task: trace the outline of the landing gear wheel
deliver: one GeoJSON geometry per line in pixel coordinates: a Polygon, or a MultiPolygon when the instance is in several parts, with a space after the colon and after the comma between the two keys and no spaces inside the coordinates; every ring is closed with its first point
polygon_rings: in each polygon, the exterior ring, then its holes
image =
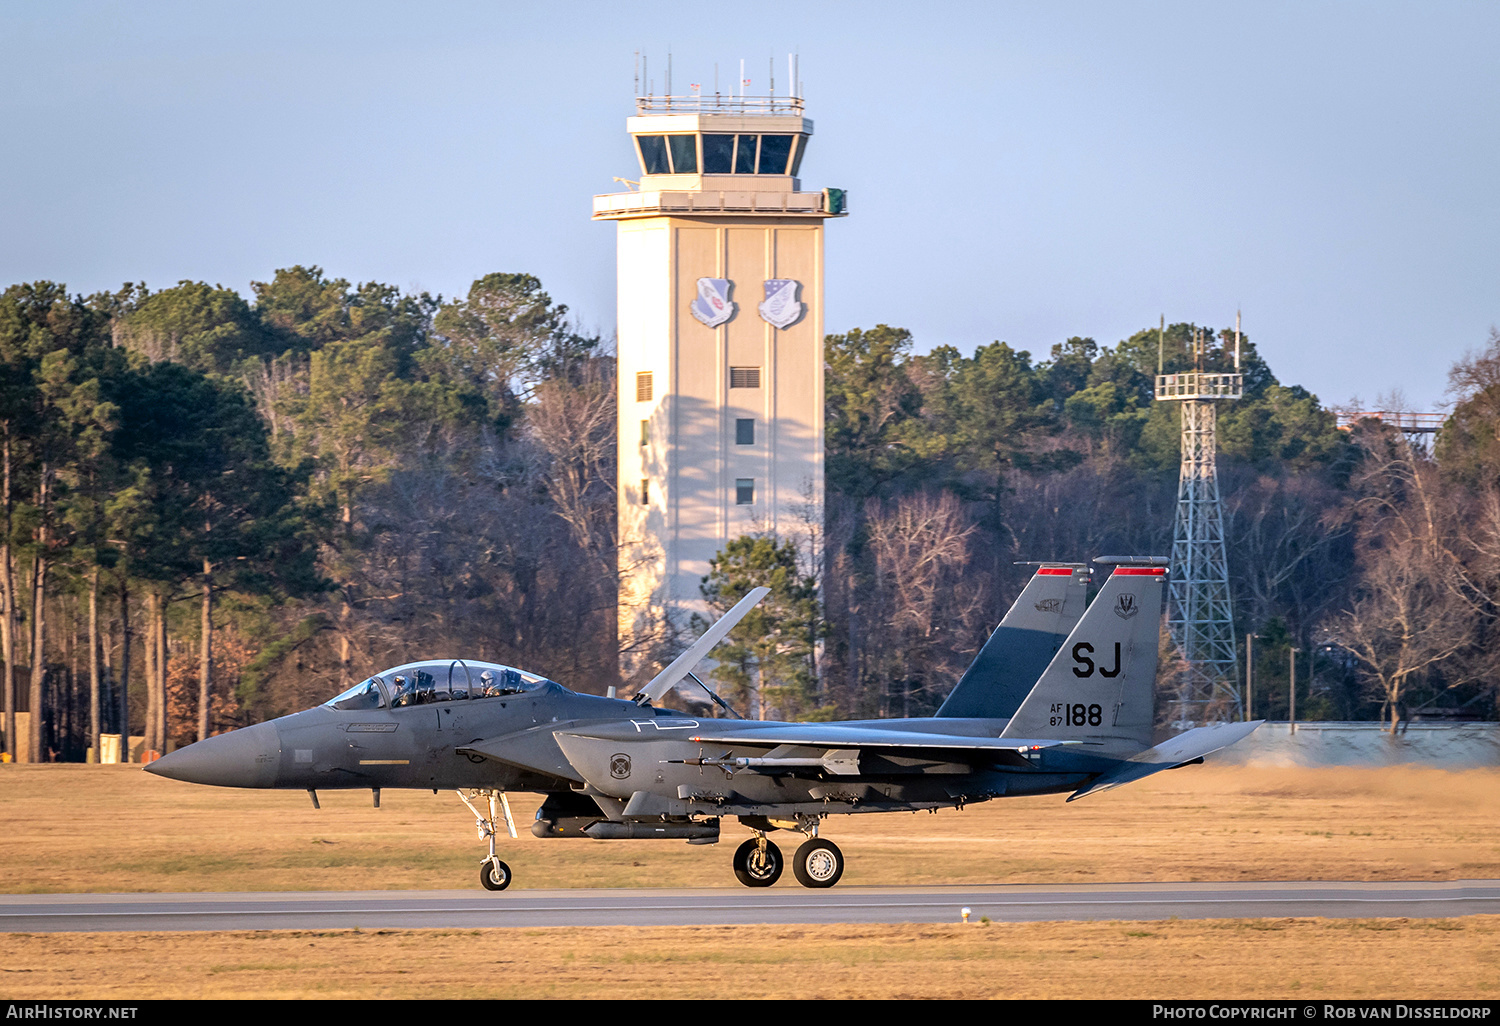
{"type": "Polygon", "coordinates": [[[785,866],[781,850],[773,843],[756,839],[749,839],[736,850],[733,861],[734,873],[741,883],[750,887],[769,887],[779,879],[785,866]]]}
{"type": "Polygon", "coordinates": [[[484,861],[481,865],[480,879],[482,884],[487,890],[496,891],[502,891],[508,887],[512,879],[511,871],[506,863],[498,859],[484,861]]]}
{"type": "Polygon", "coordinates": [[[829,840],[813,838],[803,843],[796,851],[793,861],[793,873],[800,884],[812,888],[828,888],[836,884],[841,877],[844,867],[844,858],[839,848],[829,840]]]}

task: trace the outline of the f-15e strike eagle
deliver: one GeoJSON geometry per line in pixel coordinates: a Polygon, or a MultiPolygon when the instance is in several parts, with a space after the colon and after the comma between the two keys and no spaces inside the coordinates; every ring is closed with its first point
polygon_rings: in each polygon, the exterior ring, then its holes
{"type": "Polygon", "coordinates": [[[531,830],[538,838],[678,838],[694,844],[718,843],[723,818],[734,817],[754,834],[734,852],[733,872],[748,887],[770,887],[782,874],[786,858],[768,834],[789,829],[806,837],[790,859],[794,875],[805,887],[831,887],[842,877],[844,856],[819,830],[829,815],[938,809],[1009,796],[1069,792],[1071,800],[1193,762],[1250,734],[1260,721],[1198,727],[1152,746],[1159,625],[1167,570],[1164,559],[1099,558],[1112,572],[1085,611],[1090,574],[1085,564],[1043,563],[934,717],[809,723],[702,717],[656,706],[768,591],[754,589],[630,701],[577,693],[543,677],[508,666],[458,659],[413,662],[377,673],[319,707],[196,742],[145,767],[170,779],[233,787],[307,789],[316,805],[318,789],[371,788],[377,807],[381,788],[456,789],[490,848],[479,869],[484,888],[504,890],[512,873],[496,852],[497,820],[517,836],[506,795],[513,790],[546,794],[531,830]]]}

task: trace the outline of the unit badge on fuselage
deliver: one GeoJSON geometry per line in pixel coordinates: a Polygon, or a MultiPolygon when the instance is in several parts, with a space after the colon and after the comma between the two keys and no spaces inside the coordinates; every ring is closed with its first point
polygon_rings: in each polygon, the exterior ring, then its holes
{"type": "Polygon", "coordinates": [[[698,297],[690,303],[690,311],[693,317],[708,327],[714,328],[728,321],[735,314],[736,306],[729,298],[733,284],[731,280],[704,277],[697,280],[698,297]]]}

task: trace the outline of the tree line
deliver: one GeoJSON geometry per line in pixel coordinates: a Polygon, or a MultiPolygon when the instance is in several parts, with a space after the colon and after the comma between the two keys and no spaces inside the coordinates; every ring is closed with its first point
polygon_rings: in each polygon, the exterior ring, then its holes
{"type": "Polygon", "coordinates": [[[613,683],[613,358],[598,337],[578,332],[534,277],[488,274],[455,300],[329,277],[320,268],[297,266],[252,285],[252,298],[196,281],[153,292],[140,283],[85,297],[48,281],[10,286],[0,298],[0,656],[4,663],[6,751],[17,756],[16,712],[29,711],[28,759],[81,759],[102,733],[134,732],[154,751],[322,701],[349,679],[416,651],[463,649],[483,658],[541,666],[590,682],[613,683]]]}
{"type": "MultiPolygon", "coordinates": [[[[1144,329],[1110,347],[1078,336],[1056,344],[1043,361],[1000,341],[978,346],[971,356],[946,345],[921,354],[909,331],[884,325],[827,336],[826,503],[817,534],[725,550],[704,588],[719,607],[748,583],[793,582],[767,600],[785,621],[780,644],[761,638],[762,657],[742,647],[719,678],[740,698],[785,718],[916,715],[933,712],[1029,577],[1028,560],[1078,561],[1107,552],[1170,554],[1180,459],[1181,404],[1153,400],[1156,372],[1231,371],[1239,348],[1245,397],[1218,405],[1219,464],[1234,612],[1243,667],[1246,635],[1254,635],[1254,716],[1285,719],[1291,708],[1292,659],[1297,660],[1297,716],[1314,719],[1386,719],[1394,726],[1407,716],[1495,719],[1500,688],[1500,648],[1494,643],[1500,573],[1500,334],[1452,368],[1453,413],[1430,448],[1373,419],[1340,431],[1335,413],[1304,388],[1281,383],[1249,337],[1184,323],[1144,329]],[[798,603],[809,592],[822,598],[816,612],[798,603]],[[817,552],[809,564],[797,547],[817,552]]],[[[1158,686],[1171,694],[1182,665],[1166,649],[1158,686]]]]}
{"type": "MultiPolygon", "coordinates": [[[[418,652],[454,651],[540,669],[583,691],[619,684],[617,618],[614,358],[607,340],[580,330],[532,275],[488,274],[454,299],[329,277],[318,267],[295,266],[252,284],[249,296],[200,282],[77,296],[49,281],[10,286],[0,298],[0,615],[5,750],[17,754],[16,712],[30,712],[26,758],[80,760],[102,733],[136,732],[156,751],[320,702],[360,675],[418,652]]],[[[1179,324],[1144,329],[1112,346],[1070,337],[1040,360],[1003,342],[923,351],[908,331],[883,325],[826,337],[826,495],[810,498],[795,535],[738,538],[720,553],[703,585],[708,604],[726,607],[756,583],[774,594],[731,638],[716,671],[727,698],[756,715],[796,718],[926,714],[939,703],[1030,574],[1016,561],[1170,551],[1179,457],[1179,405],[1152,400],[1156,370],[1231,370],[1232,332],[1179,324]]],[[[1302,387],[1280,383],[1249,337],[1240,338],[1245,398],[1219,406],[1220,469],[1237,628],[1257,635],[1256,716],[1286,715],[1289,649],[1301,649],[1299,716],[1397,719],[1420,707],[1494,719],[1500,563],[1500,335],[1452,371],[1453,414],[1430,451],[1375,422],[1338,431],[1333,412],[1302,387]]],[[[648,664],[661,666],[687,631],[651,637],[648,664]]]]}

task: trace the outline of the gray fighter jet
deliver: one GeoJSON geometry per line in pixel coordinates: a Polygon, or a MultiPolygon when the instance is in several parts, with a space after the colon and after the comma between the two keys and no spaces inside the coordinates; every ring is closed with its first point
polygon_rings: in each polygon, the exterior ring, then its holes
{"type": "Polygon", "coordinates": [[[1085,612],[1089,575],[1086,565],[1043,563],[935,716],[926,718],[800,723],[700,717],[655,705],[683,680],[696,679],[691,670],[767,592],[755,588],[631,701],[576,693],[542,676],[507,666],[455,658],[413,662],[379,672],[316,708],[200,741],[148,765],[148,771],[179,780],[234,787],[307,789],[316,805],[318,789],[370,788],[378,807],[381,788],[454,789],[469,808],[489,849],[479,868],[483,887],[502,891],[512,875],[495,850],[500,821],[516,837],[507,791],[545,794],[531,829],[536,837],[677,838],[695,844],[718,843],[722,819],[733,816],[753,833],[734,853],[733,872],[747,887],[771,886],[782,874],[786,859],[768,834],[786,829],[806,836],[790,860],[794,875],[806,887],[831,887],[843,874],[844,856],[819,830],[828,815],[957,807],[1004,796],[1072,792],[1068,801],[1195,761],[1250,734],[1260,721],[1195,728],[1153,747],[1154,690],[1166,560],[1100,557],[1113,571],[1085,612]]]}

